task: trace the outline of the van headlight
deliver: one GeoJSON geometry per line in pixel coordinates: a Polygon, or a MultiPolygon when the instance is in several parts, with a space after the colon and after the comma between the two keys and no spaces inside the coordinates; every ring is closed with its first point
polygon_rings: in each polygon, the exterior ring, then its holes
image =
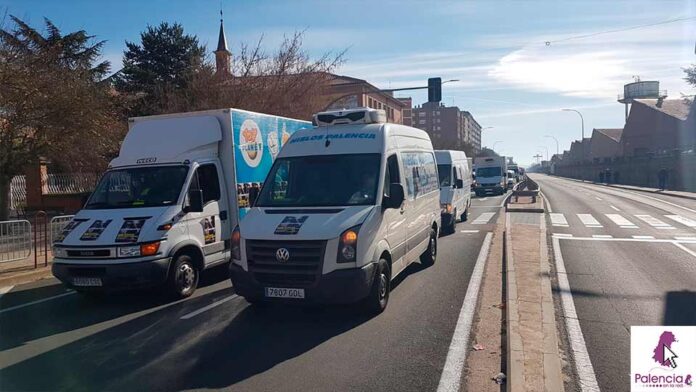
{"type": "Polygon", "coordinates": [[[444,214],[451,214],[452,212],[452,204],[448,203],[441,203],[441,213],[444,214]]]}
{"type": "Polygon", "coordinates": [[[118,247],[118,257],[135,257],[140,256],[140,245],[135,245],[133,246],[124,246],[118,247]]]}
{"type": "Polygon", "coordinates": [[[338,250],[337,263],[355,262],[356,260],[357,247],[358,233],[361,225],[357,225],[348,229],[343,232],[339,238],[338,250]]]}
{"type": "Polygon", "coordinates": [[[56,247],[54,246],[52,251],[54,259],[55,258],[67,258],[67,251],[65,248],[61,247],[56,247]]]}

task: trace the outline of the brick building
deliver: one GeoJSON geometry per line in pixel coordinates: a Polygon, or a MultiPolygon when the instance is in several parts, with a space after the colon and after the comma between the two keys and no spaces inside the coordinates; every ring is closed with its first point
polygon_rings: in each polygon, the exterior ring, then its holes
{"type": "Polygon", "coordinates": [[[696,149],[696,114],[695,105],[683,99],[636,99],[631,107],[630,113],[625,125],[621,140],[623,155],[628,156],[639,156],[649,154],[662,154],[677,150],[685,151],[696,149]]]}
{"type": "Polygon", "coordinates": [[[439,149],[465,149],[465,143],[471,145],[474,153],[480,152],[481,148],[481,127],[469,112],[460,110],[457,106],[448,107],[440,103],[427,102],[417,107],[412,109],[412,126],[424,130],[429,133],[435,147],[439,149]]]}
{"type": "Polygon", "coordinates": [[[594,161],[602,161],[616,157],[621,155],[621,137],[623,130],[622,128],[594,128],[592,134],[590,144],[590,158],[594,161]]]}

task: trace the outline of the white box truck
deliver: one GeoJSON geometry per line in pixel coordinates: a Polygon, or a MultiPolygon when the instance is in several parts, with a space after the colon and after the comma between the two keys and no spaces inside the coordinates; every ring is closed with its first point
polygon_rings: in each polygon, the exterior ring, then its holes
{"type": "Polygon", "coordinates": [[[249,193],[259,188],[281,147],[300,128],[311,126],[308,122],[232,109],[206,111],[133,118],[129,120],[129,130],[122,144],[119,156],[112,161],[85,205],[54,240],[52,273],[67,286],[81,292],[90,292],[166,285],[176,297],[190,296],[196,288],[201,270],[230,261],[230,237],[233,229],[249,210],[249,193]]]}
{"type": "Polygon", "coordinates": [[[502,195],[507,192],[507,162],[506,158],[502,156],[496,157],[478,157],[474,159],[474,168],[476,176],[476,184],[474,189],[477,196],[481,196],[489,193],[502,195]]]}
{"type": "Polygon", "coordinates": [[[236,292],[252,303],[260,301],[312,301],[330,303],[347,303],[361,301],[370,312],[380,312],[386,307],[389,296],[391,281],[410,264],[419,260],[427,266],[435,262],[440,221],[440,197],[437,168],[430,138],[426,132],[403,125],[386,123],[384,111],[365,108],[320,113],[315,116],[316,127],[296,132],[280,152],[252,208],[233,235],[231,277],[236,292]]]}

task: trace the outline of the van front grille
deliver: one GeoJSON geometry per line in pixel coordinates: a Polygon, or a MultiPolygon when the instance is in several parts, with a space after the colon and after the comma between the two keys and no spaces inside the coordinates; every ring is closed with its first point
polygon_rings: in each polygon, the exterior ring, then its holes
{"type": "Polygon", "coordinates": [[[246,243],[248,268],[256,280],[263,285],[271,285],[287,287],[307,287],[315,284],[321,274],[326,241],[248,240],[246,243]],[[287,261],[282,257],[276,257],[280,249],[285,249],[287,253],[287,261]]]}

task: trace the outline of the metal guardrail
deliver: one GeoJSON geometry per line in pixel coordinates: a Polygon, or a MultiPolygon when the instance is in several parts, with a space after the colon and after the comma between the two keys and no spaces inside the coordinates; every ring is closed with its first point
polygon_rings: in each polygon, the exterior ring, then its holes
{"type": "Polygon", "coordinates": [[[31,255],[32,251],[32,224],[27,220],[15,220],[11,221],[4,221],[0,222],[0,262],[7,262],[25,259],[31,255]]]}

